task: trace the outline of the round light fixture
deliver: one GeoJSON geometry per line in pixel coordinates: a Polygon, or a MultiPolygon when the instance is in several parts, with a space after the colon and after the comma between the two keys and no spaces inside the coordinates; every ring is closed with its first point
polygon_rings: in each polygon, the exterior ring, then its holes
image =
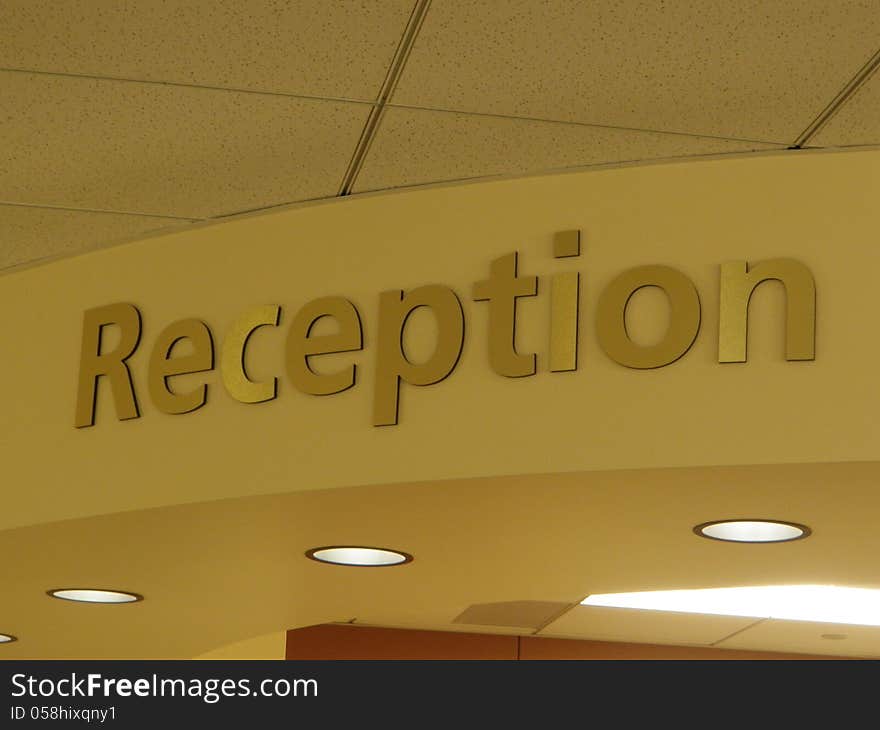
{"type": "Polygon", "coordinates": [[[387,567],[412,562],[413,557],[406,553],[390,549],[358,546],[326,546],[308,550],[305,554],[308,558],[321,562],[339,565],[362,567],[387,567]]]}
{"type": "Polygon", "coordinates": [[[786,542],[807,537],[811,534],[810,528],[801,524],[774,520],[756,519],[739,519],[707,522],[696,526],[692,529],[697,535],[711,539],[730,542],[753,543],[767,543],[786,542]]]}
{"type": "Polygon", "coordinates": [[[143,596],[133,593],[120,591],[97,589],[69,588],[71,589],[55,589],[46,592],[49,596],[70,601],[79,602],[109,604],[120,604],[137,602],[143,600],[143,596]]]}
{"type": "Polygon", "coordinates": [[[0,634],[0,644],[5,643],[9,643],[17,641],[17,637],[12,635],[4,634],[0,634]]]}

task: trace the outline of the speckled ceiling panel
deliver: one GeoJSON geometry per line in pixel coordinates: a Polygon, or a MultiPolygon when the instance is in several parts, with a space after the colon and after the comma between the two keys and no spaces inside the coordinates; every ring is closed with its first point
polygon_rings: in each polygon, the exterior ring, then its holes
{"type": "Polygon", "coordinates": [[[678,0],[674,2],[561,0],[539,3],[528,0],[447,0],[431,6],[393,100],[396,104],[521,116],[789,143],[794,140],[880,46],[880,14],[876,0],[793,0],[733,2],[726,0],[678,0]]]}
{"type": "Polygon", "coordinates": [[[298,0],[294,2],[251,0],[142,0],[133,3],[115,0],[4,0],[0,5],[0,67],[152,80],[345,98],[375,100],[412,10],[415,0],[298,0]]]}
{"type": "Polygon", "coordinates": [[[554,122],[544,122],[443,112],[388,108],[355,187],[356,191],[362,191],[492,175],[521,174],[585,165],[695,155],[741,152],[775,148],[769,145],[672,134],[641,132],[554,122]]]}
{"type": "Polygon", "coordinates": [[[0,121],[0,201],[190,217],[204,217],[336,194],[369,111],[370,105],[320,101],[280,96],[78,78],[0,72],[0,98],[4,99],[0,121]]]}
{"type": "Polygon", "coordinates": [[[875,72],[873,76],[847,101],[809,143],[810,146],[836,146],[880,144],[880,72],[875,72]]]}
{"type": "Polygon", "coordinates": [[[144,235],[161,229],[187,225],[187,221],[141,216],[0,205],[0,270],[21,264],[55,257],[72,255],[102,247],[117,241],[144,235]]]}

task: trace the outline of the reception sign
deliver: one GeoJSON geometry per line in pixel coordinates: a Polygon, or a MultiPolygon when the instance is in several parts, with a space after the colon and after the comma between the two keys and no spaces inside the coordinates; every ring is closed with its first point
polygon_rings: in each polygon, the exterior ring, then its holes
{"type": "Polygon", "coordinates": [[[26,475],[27,488],[13,491],[5,526],[177,503],[336,487],[472,477],[668,467],[873,460],[880,455],[874,424],[880,394],[875,371],[880,351],[871,325],[880,309],[876,152],[760,156],[590,171],[354,197],[193,227],[7,275],[0,290],[6,347],[2,381],[4,459],[13,474],[26,475]]]}

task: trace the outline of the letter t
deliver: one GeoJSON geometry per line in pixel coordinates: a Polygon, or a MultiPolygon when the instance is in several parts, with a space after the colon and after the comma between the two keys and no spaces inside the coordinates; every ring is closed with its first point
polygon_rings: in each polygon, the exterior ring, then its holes
{"type": "Polygon", "coordinates": [[[516,300],[520,297],[537,295],[537,276],[517,277],[517,252],[507,255],[493,260],[490,265],[490,275],[487,280],[476,282],[473,287],[473,297],[475,301],[489,301],[489,359],[491,368],[498,374],[509,377],[520,377],[533,375],[536,371],[536,354],[520,354],[516,352],[515,338],[516,318],[516,300]]]}

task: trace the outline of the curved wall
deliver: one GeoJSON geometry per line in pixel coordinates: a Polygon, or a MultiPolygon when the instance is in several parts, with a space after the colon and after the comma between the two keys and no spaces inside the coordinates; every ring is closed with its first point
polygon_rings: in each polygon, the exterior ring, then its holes
{"type": "MultiPolygon", "coordinates": [[[[873,460],[880,454],[875,425],[880,392],[874,368],[880,353],[873,325],[878,306],[880,152],[802,153],[588,171],[364,196],[237,219],[154,238],[9,274],[0,287],[5,342],[0,389],[6,501],[0,523],[5,528],[118,511],[225,498],[359,485],[515,474],[691,466],[873,460]],[[606,357],[596,339],[595,315],[599,294],[620,271],[647,263],[673,266],[696,283],[703,313],[697,341],[677,363],[649,371],[625,368],[606,357]],[[461,357],[450,377],[427,387],[402,384],[398,425],[373,426],[380,291],[442,284],[455,290],[463,306],[465,334],[461,357]],[[173,416],[157,411],[147,391],[148,357],[159,332],[176,319],[198,317],[210,327],[217,351],[238,314],[267,303],[281,306],[280,326],[260,328],[249,341],[247,366],[253,379],[279,378],[278,398],[259,404],[238,403],[224,390],[218,369],[174,380],[180,391],[208,383],[207,404],[196,412],[173,416]],[[790,363],[783,358],[785,300],[780,285],[760,286],[752,300],[748,363],[718,364],[719,264],[732,260],[756,261],[792,256],[811,269],[817,286],[816,360],[790,363]],[[118,421],[107,383],[100,384],[95,426],[73,428],[83,311],[114,302],[134,303],[144,319],[141,342],[130,363],[142,417],[118,421]],[[284,374],[284,342],[294,315],[305,302],[329,295],[344,296],[357,306],[363,323],[364,349],[317,361],[329,371],[357,363],[357,385],[335,396],[301,394],[284,374]],[[472,284],[487,277],[491,260],[518,251],[520,275],[538,275],[538,296],[518,300],[517,348],[537,355],[537,375],[508,379],[491,371],[488,360],[487,302],[472,301],[472,284]],[[579,367],[575,372],[548,372],[550,275],[572,271],[581,272],[579,367]],[[553,258],[554,233],[579,228],[583,251],[578,258],[553,258]]],[[[631,301],[628,324],[634,338],[655,339],[665,328],[665,298],[645,289],[631,301]]],[[[432,317],[421,309],[407,323],[407,349],[414,361],[430,356],[435,332],[432,317]]]]}

